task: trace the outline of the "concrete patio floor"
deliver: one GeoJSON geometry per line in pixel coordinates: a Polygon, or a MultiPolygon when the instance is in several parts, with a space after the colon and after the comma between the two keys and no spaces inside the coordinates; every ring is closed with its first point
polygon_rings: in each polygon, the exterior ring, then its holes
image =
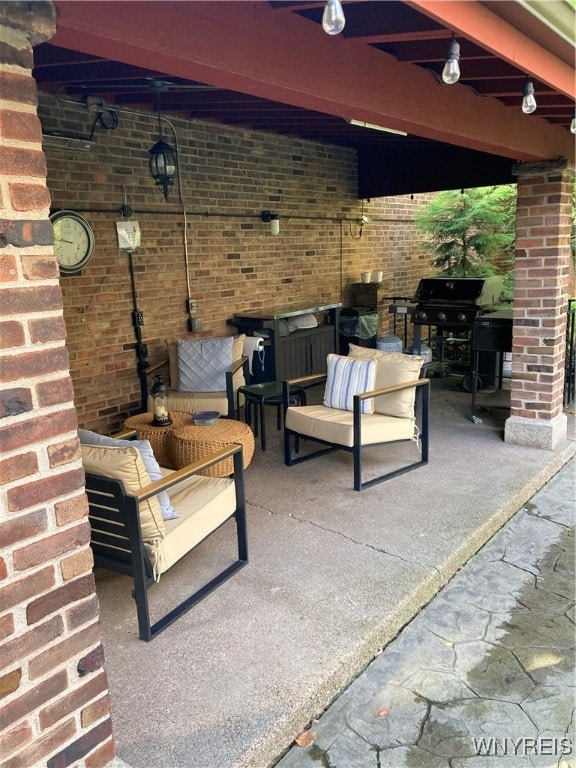
{"type": "MultiPolygon", "coordinates": [[[[553,452],[505,444],[502,437],[507,411],[497,408],[481,411],[482,424],[473,424],[470,417],[471,396],[460,388],[461,376],[432,379],[430,465],[359,493],[352,490],[352,462],[349,454],[335,453],[292,468],[284,467],[274,408],[268,408],[267,451],[258,450],[246,474],[250,564],[151,643],[139,641],[129,578],[99,570],[95,571],[118,757],[134,768],[269,768],[312,717],[317,716],[454,574],[575,452],[573,411],[569,418],[569,440],[553,452]]],[[[192,591],[192,581],[208,567],[218,567],[233,551],[234,531],[229,523],[180,562],[150,590],[152,610],[192,591]]],[[[376,469],[399,449],[391,446],[369,456],[376,469]]]]}

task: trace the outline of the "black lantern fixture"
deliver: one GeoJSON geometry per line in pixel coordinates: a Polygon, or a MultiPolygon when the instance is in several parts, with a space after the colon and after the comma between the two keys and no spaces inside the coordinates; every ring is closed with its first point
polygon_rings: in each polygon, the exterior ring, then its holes
{"type": "Polygon", "coordinates": [[[166,384],[164,383],[162,374],[157,374],[153,377],[155,382],[151,390],[153,402],[153,417],[152,426],[163,427],[170,426],[172,423],[168,409],[168,396],[169,390],[166,384]]]}
{"type": "Polygon", "coordinates": [[[164,199],[167,201],[170,188],[173,184],[176,171],[176,151],[163,139],[160,112],[159,99],[159,93],[158,92],[157,101],[158,133],[159,137],[157,142],[149,151],[149,166],[150,172],[157,186],[162,187],[164,199]]]}

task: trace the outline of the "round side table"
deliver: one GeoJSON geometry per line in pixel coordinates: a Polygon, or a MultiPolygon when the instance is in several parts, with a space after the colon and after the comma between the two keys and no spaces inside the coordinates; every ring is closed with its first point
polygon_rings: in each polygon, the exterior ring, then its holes
{"type": "MultiPolygon", "coordinates": [[[[189,424],[172,430],[168,437],[172,462],[175,469],[179,469],[219,449],[235,443],[241,444],[243,448],[243,464],[245,469],[250,463],[254,452],[254,437],[252,431],[246,424],[232,419],[221,418],[212,425],[200,426],[189,424]]],[[[233,461],[231,458],[213,465],[200,474],[215,477],[225,477],[233,474],[233,461]]]]}
{"type": "MultiPolygon", "coordinates": [[[[252,425],[252,408],[254,408],[255,417],[254,422],[254,433],[256,437],[260,434],[262,451],[266,449],[264,406],[269,404],[277,407],[277,429],[281,430],[282,420],[283,390],[281,381],[275,381],[243,386],[238,389],[238,394],[244,395],[245,401],[245,420],[248,425],[252,425]]],[[[306,405],[306,393],[303,388],[292,387],[290,394],[290,401],[294,406],[306,405]]]]}
{"type": "Polygon", "coordinates": [[[168,438],[174,429],[185,426],[192,423],[192,416],[188,413],[175,411],[171,411],[170,416],[173,425],[160,427],[152,425],[154,416],[151,412],[135,415],[125,420],[124,425],[126,429],[135,429],[139,439],[146,440],[150,442],[153,452],[160,466],[171,468],[173,467],[168,438]]]}

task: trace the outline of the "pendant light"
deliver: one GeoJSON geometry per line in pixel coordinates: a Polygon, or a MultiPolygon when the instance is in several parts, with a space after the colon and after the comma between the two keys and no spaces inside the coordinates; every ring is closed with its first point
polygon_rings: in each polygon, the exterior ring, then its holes
{"type": "Polygon", "coordinates": [[[534,86],[531,80],[527,79],[523,87],[523,96],[521,108],[524,114],[531,114],[536,110],[537,104],[534,93],[534,86]]]}
{"type": "Polygon", "coordinates": [[[160,97],[158,91],[157,98],[158,140],[156,143],[149,151],[149,170],[157,186],[162,189],[164,198],[167,201],[170,189],[174,182],[174,178],[176,171],[176,151],[163,139],[159,101],[160,97]]]}
{"type": "Polygon", "coordinates": [[[324,31],[330,35],[337,35],[344,29],[345,23],[345,18],[342,6],[339,0],[326,0],[322,20],[322,26],[324,31]]]}
{"type": "Polygon", "coordinates": [[[447,50],[447,58],[442,73],[442,81],[446,84],[454,84],[460,79],[460,70],[458,61],[460,57],[460,46],[453,36],[447,50]]]}
{"type": "Polygon", "coordinates": [[[575,109],[570,126],[570,130],[572,134],[576,134],[576,109],[575,109]]]}

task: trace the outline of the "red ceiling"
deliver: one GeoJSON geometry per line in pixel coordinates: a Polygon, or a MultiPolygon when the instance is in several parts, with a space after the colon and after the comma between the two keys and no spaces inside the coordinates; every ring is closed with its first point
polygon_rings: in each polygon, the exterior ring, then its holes
{"type": "Polygon", "coordinates": [[[324,2],[55,2],[59,15],[58,33],[51,42],[35,48],[35,74],[40,90],[58,91],[80,100],[86,95],[103,96],[108,104],[153,109],[157,98],[149,89],[149,78],[159,78],[173,84],[161,96],[162,111],[190,119],[206,120],[352,147],[362,153],[392,151],[409,156],[416,146],[420,152],[454,146],[464,164],[477,154],[481,167],[489,156],[500,170],[503,161],[533,161],[561,155],[574,157],[573,139],[567,129],[574,112],[574,50],[544,28],[521,30],[533,18],[513,18],[517,3],[505,3],[509,19],[495,13],[502,3],[443,0],[345,2],[346,26],[341,36],[327,36],[320,26],[324,2]],[[454,86],[442,85],[438,79],[453,30],[461,46],[461,80],[454,86]],[[538,111],[529,117],[520,112],[521,91],[528,72],[535,85],[538,111]],[[407,139],[348,125],[345,119],[353,117],[409,132],[407,139]]]}

